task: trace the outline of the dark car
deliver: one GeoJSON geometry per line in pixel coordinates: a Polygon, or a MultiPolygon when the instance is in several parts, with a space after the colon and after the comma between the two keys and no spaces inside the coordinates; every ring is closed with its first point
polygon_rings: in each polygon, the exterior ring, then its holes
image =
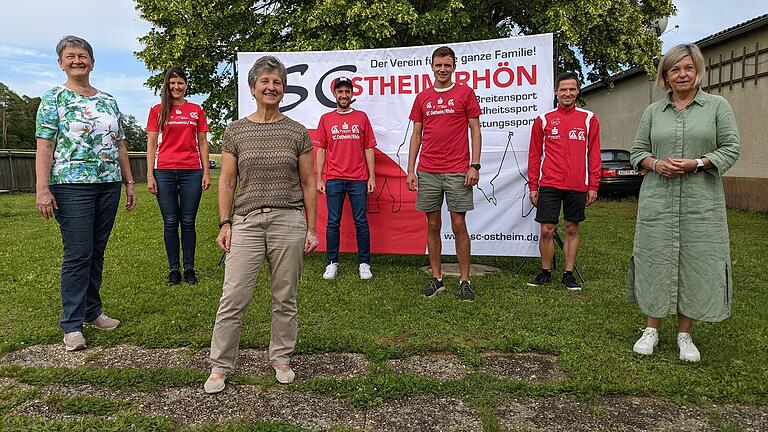
{"type": "Polygon", "coordinates": [[[214,169],[217,168],[217,165],[215,160],[211,159],[209,159],[209,167],[210,169],[214,169]]]}
{"type": "Polygon", "coordinates": [[[638,195],[646,171],[636,171],[630,162],[630,155],[629,151],[621,149],[601,149],[602,171],[599,189],[599,193],[603,195],[638,195]]]}

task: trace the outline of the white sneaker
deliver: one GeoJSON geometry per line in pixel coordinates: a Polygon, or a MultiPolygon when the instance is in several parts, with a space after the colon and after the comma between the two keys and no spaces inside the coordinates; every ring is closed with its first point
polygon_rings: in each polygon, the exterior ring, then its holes
{"type": "Polygon", "coordinates": [[[112,330],[118,327],[121,323],[121,321],[109,317],[102,313],[102,314],[92,321],[84,322],[84,327],[91,327],[102,330],[112,330]]]}
{"type": "Polygon", "coordinates": [[[370,265],[366,263],[363,263],[359,264],[359,273],[360,279],[367,280],[373,278],[373,275],[371,271],[370,265]]]}
{"type": "Polygon", "coordinates": [[[338,263],[332,263],[328,264],[325,271],[323,275],[323,279],[330,280],[335,278],[338,270],[338,263]]]}
{"type": "Polygon", "coordinates": [[[658,341],[659,337],[657,329],[651,327],[647,327],[644,331],[643,335],[636,342],[633,347],[633,351],[642,355],[649,355],[653,354],[654,348],[658,345],[658,341]]]}
{"type": "Polygon", "coordinates": [[[63,343],[64,341],[66,351],[74,351],[81,350],[86,348],[86,342],[82,332],[78,331],[73,331],[75,332],[64,333],[63,343]]]}
{"type": "Polygon", "coordinates": [[[699,351],[693,342],[690,333],[680,332],[677,337],[677,341],[679,349],[679,357],[681,361],[698,362],[700,359],[700,353],[699,351]]]}

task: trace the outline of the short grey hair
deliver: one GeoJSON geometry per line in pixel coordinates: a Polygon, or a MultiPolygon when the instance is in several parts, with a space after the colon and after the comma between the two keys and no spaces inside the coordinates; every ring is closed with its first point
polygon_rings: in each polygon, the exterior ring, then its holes
{"type": "Polygon", "coordinates": [[[697,74],[695,82],[696,89],[700,87],[705,69],[705,65],[703,56],[698,46],[694,44],[680,44],[668,50],[662,58],[658,66],[657,72],[656,83],[657,87],[669,91],[671,88],[666,78],[667,72],[677,63],[687,56],[691,57],[697,74]]]}
{"type": "Polygon", "coordinates": [[[254,87],[258,78],[265,73],[277,71],[280,73],[283,82],[283,86],[287,85],[287,70],[283,63],[278,59],[276,57],[267,55],[268,56],[263,56],[256,60],[248,74],[248,83],[249,87],[254,87]]]}
{"type": "Polygon", "coordinates": [[[62,38],[57,44],[56,49],[57,57],[60,59],[65,48],[70,47],[76,47],[84,49],[87,51],[92,60],[94,59],[93,49],[89,42],[82,38],[75,36],[71,35],[67,35],[62,38]]]}

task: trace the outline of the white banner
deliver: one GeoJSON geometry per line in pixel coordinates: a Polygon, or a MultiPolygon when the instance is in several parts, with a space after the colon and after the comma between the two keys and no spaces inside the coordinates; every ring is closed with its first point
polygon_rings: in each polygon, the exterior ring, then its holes
{"type": "MultiPolygon", "coordinates": [[[[413,127],[408,118],[414,99],[419,92],[431,86],[434,78],[430,66],[431,54],[438,45],[428,46],[349,51],[260,53],[238,53],[238,111],[241,118],[257,110],[247,83],[248,72],[256,59],[265,54],[277,56],[288,68],[286,93],[281,108],[286,115],[303,124],[313,133],[322,114],[336,108],[331,85],[340,76],[350,77],[354,85],[355,108],[367,112],[378,141],[376,164],[377,190],[369,199],[372,253],[426,253],[426,217],[413,208],[415,195],[405,188],[409,139],[413,127]]],[[[527,178],[527,160],[531,126],[535,117],[553,107],[553,51],[551,34],[451,44],[458,58],[453,81],[467,84],[474,89],[482,110],[480,120],[483,139],[480,182],[474,193],[475,210],[467,213],[466,221],[472,238],[472,255],[539,256],[538,244],[539,226],[534,220],[535,212],[528,199],[527,178]]],[[[346,206],[342,227],[342,251],[355,251],[354,227],[351,223],[350,210],[346,206]]],[[[443,254],[455,254],[449,212],[443,206],[443,254]]],[[[323,240],[326,217],[324,198],[320,196],[318,232],[323,240]]]]}

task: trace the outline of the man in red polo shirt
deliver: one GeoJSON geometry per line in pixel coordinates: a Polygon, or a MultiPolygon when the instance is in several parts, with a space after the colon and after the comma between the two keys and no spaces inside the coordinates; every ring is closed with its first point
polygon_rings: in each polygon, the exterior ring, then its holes
{"type": "Polygon", "coordinates": [[[428,253],[433,277],[422,292],[428,299],[444,289],[441,271],[441,210],[444,197],[450,214],[460,272],[459,299],[473,302],[475,295],[470,286],[469,277],[471,246],[465,219],[466,212],[474,209],[472,189],[479,181],[481,138],[479,119],[481,109],[473,90],[465,85],[452,82],[456,59],[453,49],[444,46],[436,49],[432,55],[432,70],[434,74],[434,86],[417,95],[409,117],[413,122],[413,133],[410,140],[406,186],[411,190],[417,190],[416,209],[426,213],[428,228],[428,253]],[[418,178],[415,167],[417,155],[419,155],[418,178]],[[469,147],[468,128],[471,132],[471,156],[469,147]]]}
{"type": "Polygon", "coordinates": [[[559,103],[556,108],[537,117],[532,127],[528,166],[530,201],[537,208],[536,221],[542,225],[539,246],[541,255],[542,271],[528,286],[539,286],[551,283],[554,252],[554,237],[555,227],[559,220],[561,204],[565,221],[566,238],[563,247],[565,258],[565,271],[562,282],[568,290],[581,290],[581,285],[572,274],[580,242],[579,233],[579,223],[585,219],[585,208],[596,200],[601,175],[600,136],[600,127],[598,119],[594,113],[576,107],[576,98],[580,90],[578,76],[575,72],[565,72],[555,79],[555,94],[559,103]]]}
{"type": "Polygon", "coordinates": [[[340,239],[340,225],[345,194],[349,196],[356,232],[360,278],[367,280],[373,277],[370,266],[370,237],[367,216],[367,195],[375,191],[374,152],[376,141],[373,129],[366,114],[351,107],[353,92],[351,80],[345,77],[339,77],[334,84],[334,94],[337,104],[336,109],[321,116],[317,130],[319,138],[315,142],[318,148],[316,158],[316,181],[318,192],[326,195],[328,222],[326,233],[327,258],[328,262],[323,279],[335,279],[338,269],[338,258],[340,239]],[[326,174],[325,183],[322,177],[324,169],[326,174]]]}

